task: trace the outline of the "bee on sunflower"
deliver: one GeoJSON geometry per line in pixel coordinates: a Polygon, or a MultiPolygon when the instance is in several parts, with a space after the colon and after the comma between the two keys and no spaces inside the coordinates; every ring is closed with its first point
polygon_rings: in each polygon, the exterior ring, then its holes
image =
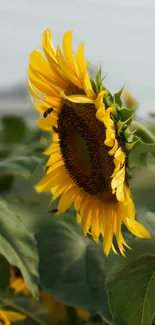
{"type": "Polygon", "coordinates": [[[51,191],[53,200],[60,198],[57,208],[57,214],[63,213],[73,204],[77,214],[77,220],[81,225],[85,235],[89,232],[97,243],[101,234],[103,238],[104,252],[107,256],[112,248],[116,252],[113,240],[115,235],[120,252],[124,255],[125,247],[128,247],[121,230],[123,223],[131,233],[140,238],[150,238],[150,234],[142,224],[135,220],[135,209],[129,185],[128,171],[129,167],[128,160],[129,153],[138,141],[130,127],[133,115],[133,110],[122,107],[121,98],[122,90],[113,96],[105,87],[101,75],[101,70],[97,71],[96,79],[92,80],[89,75],[88,66],[84,56],[84,43],[80,44],[74,56],[72,49],[72,32],[68,31],[64,34],[62,43],[63,51],[58,47],[54,48],[50,30],[46,30],[43,35],[42,45],[44,57],[39,50],[31,52],[28,73],[28,86],[35,107],[44,116],[37,122],[40,128],[52,133],[52,145],[43,153],[49,156],[46,166],[46,175],[36,186],[37,192],[51,191]]]}

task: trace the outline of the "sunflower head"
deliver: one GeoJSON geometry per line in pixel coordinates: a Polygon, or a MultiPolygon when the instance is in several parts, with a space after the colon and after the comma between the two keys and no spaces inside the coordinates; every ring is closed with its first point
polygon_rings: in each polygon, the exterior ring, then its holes
{"type": "Polygon", "coordinates": [[[30,294],[30,292],[26,285],[21,273],[19,269],[15,267],[12,266],[11,268],[10,285],[11,289],[13,289],[15,294],[16,295],[21,294],[21,293],[25,295],[25,296],[29,296],[30,294]]]}
{"type": "Polygon", "coordinates": [[[77,220],[81,225],[85,235],[90,232],[97,243],[101,234],[103,238],[104,253],[108,255],[111,248],[116,252],[113,241],[115,235],[120,252],[124,254],[126,244],[121,231],[122,223],[135,235],[141,238],[150,238],[149,232],[139,223],[135,219],[135,209],[129,186],[129,180],[128,176],[129,168],[128,160],[129,154],[137,141],[133,132],[130,128],[134,111],[122,106],[121,96],[123,89],[113,95],[106,89],[101,76],[101,69],[97,72],[95,80],[91,79],[88,72],[88,64],[84,56],[84,43],[80,44],[74,56],[72,49],[72,31],[64,33],[62,44],[63,52],[60,47],[54,48],[51,32],[47,29],[43,35],[42,44],[44,56],[38,50],[31,53],[29,67],[29,78],[28,83],[34,106],[44,116],[37,122],[40,127],[52,133],[52,145],[43,153],[49,156],[46,166],[46,175],[36,186],[37,192],[51,191],[53,200],[60,198],[57,208],[58,214],[62,213],[73,204],[77,214],[77,220]]]}

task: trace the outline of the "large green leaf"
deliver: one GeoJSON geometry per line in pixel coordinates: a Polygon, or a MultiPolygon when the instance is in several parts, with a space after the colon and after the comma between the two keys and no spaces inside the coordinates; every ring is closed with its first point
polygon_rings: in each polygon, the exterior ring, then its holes
{"type": "Polygon", "coordinates": [[[31,175],[40,162],[41,160],[40,158],[33,156],[28,156],[30,157],[24,156],[20,157],[16,156],[18,157],[13,157],[4,159],[0,161],[0,174],[7,175],[7,174],[12,175],[18,175],[27,178],[31,175]]]}
{"type": "Polygon", "coordinates": [[[144,141],[138,140],[130,151],[129,150],[128,157],[128,166],[131,167],[140,166],[138,167],[145,165],[143,164],[147,162],[147,156],[149,153],[153,153],[151,154],[155,155],[155,143],[147,143],[149,144],[142,142],[144,141]]]}
{"type": "Polygon", "coordinates": [[[107,283],[107,288],[111,310],[115,321],[117,325],[151,325],[153,318],[155,314],[155,272],[155,240],[153,239],[149,241],[137,241],[132,248],[132,252],[128,253],[127,259],[122,259],[120,263],[115,267],[113,267],[111,272],[109,273],[107,283]]]}
{"type": "Polygon", "coordinates": [[[3,141],[6,141],[12,143],[19,143],[23,140],[26,135],[28,128],[26,123],[25,120],[20,117],[15,116],[11,115],[6,116],[2,117],[1,121],[2,125],[2,133],[3,141]]]}
{"type": "Polygon", "coordinates": [[[8,262],[4,257],[5,256],[0,255],[0,298],[1,298],[5,297],[8,293],[10,282],[10,266],[8,262]]]}
{"type": "Polygon", "coordinates": [[[15,215],[12,211],[8,209],[7,205],[4,201],[0,201],[0,224],[1,222],[0,231],[0,253],[7,259],[10,264],[15,266],[19,268],[23,276],[28,287],[33,295],[37,295],[38,281],[38,255],[36,243],[33,234],[29,232],[21,221],[19,217],[15,215]]]}
{"type": "Polygon", "coordinates": [[[52,215],[44,219],[40,226],[40,230],[37,238],[40,260],[40,277],[41,287],[46,291],[54,296],[58,300],[66,304],[74,307],[78,306],[83,308],[91,313],[100,313],[104,319],[111,323],[112,320],[107,301],[107,294],[105,290],[105,284],[106,258],[103,253],[103,247],[97,244],[90,239],[84,236],[84,234],[72,215],[68,217],[56,217],[52,215]]]}

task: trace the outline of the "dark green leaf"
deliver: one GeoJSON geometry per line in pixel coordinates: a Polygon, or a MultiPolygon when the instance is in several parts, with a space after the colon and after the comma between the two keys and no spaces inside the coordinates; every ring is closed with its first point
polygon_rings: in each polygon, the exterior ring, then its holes
{"type": "Polygon", "coordinates": [[[10,266],[6,259],[5,260],[4,256],[0,255],[0,298],[5,297],[8,293],[10,282],[10,266]]]}
{"type": "Polygon", "coordinates": [[[147,161],[147,155],[150,153],[155,154],[155,143],[150,144],[145,143],[140,140],[138,140],[130,151],[129,150],[128,157],[128,163],[129,167],[133,167],[137,165],[138,166],[143,166],[143,163],[147,161]]]}
{"type": "Polygon", "coordinates": [[[145,143],[150,144],[151,144],[155,143],[155,137],[153,133],[146,127],[140,123],[136,121],[132,121],[131,126],[130,124],[130,128],[131,132],[135,132],[133,133],[145,143]]]}
{"type": "Polygon", "coordinates": [[[0,200],[0,224],[1,222],[0,231],[0,253],[7,259],[10,264],[15,266],[19,268],[23,276],[28,287],[33,295],[37,295],[38,275],[37,266],[38,268],[38,254],[35,240],[33,235],[26,229],[24,225],[21,221],[13,212],[9,210],[5,202],[0,200]]]}
{"type": "Polygon", "coordinates": [[[122,106],[122,102],[121,97],[123,89],[122,87],[118,92],[114,94],[115,102],[119,105],[120,109],[122,106]]]}
{"type": "Polygon", "coordinates": [[[25,136],[27,132],[27,126],[25,122],[21,117],[13,116],[9,115],[2,118],[2,122],[3,130],[2,128],[4,142],[5,141],[7,141],[13,143],[20,143],[23,139],[25,136]]]}
{"type": "Polygon", "coordinates": [[[115,321],[117,325],[151,325],[155,311],[155,303],[154,305],[155,297],[155,245],[154,240],[146,241],[141,240],[134,244],[131,251],[127,254],[127,259],[122,260],[117,266],[112,268],[112,270],[109,274],[107,282],[107,288],[111,310],[115,321]]]}
{"type": "Polygon", "coordinates": [[[4,159],[0,161],[0,174],[18,175],[27,178],[30,176],[40,162],[41,160],[40,158],[33,156],[25,157],[27,156],[24,156],[20,157],[13,157],[4,159]]]}
{"type": "Polygon", "coordinates": [[[107,320],[111,323],[111,316],[107,301],[107,295],[105,289],[105,281],[106,259],[103,253],[103,247],[97,244],[88,238],[84,236],[81,229],[72,216],[72,219],[61,217],[55,217],[51,215],[45,219],[40,226],[40,231],[37,236],[37,240],[39,249],[40,263],[40,275],[41,287],[46,291],[54,296],[58,300],[66,304],[74,307],[78,306],[83,308],[93,314],[98,313],[102,314],[103,318],[107,320]]]}
{"type": "Polygon", "coordinates": [[[2,193],[6,191],[9,191],[11,188],[14,180],[14,176],[12,175],[0,175],[0,193],[2,193]]]}
{"type": "Polygon", "coordinates": [[[120,117],[121,121],[127,121],[127,123],[125,124],[130,124],[132,119],[133,114],[133,110],[126,108],[121,108],[120,111],[120,117]]]}
{"type": "Polygon", "coordinates": [[[101,70],[101,65],[97,72],[96,77],[96,83],[99,88],[102,84],[102,79],[101,75],[102,71],[101,70]]]}

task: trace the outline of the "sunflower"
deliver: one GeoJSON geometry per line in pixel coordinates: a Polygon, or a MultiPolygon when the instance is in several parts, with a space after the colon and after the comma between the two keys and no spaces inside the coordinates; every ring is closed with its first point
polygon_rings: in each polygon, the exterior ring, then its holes
{"type": "Polygon", "coordinates": [[[26,317],[26,316],[20,313],[19,313],[12,311],[0,310],[0,324],[3,325],[9,325],[13,322],[21,321],[25,319],[26,317]]]}
{"type": "Polygon", "coordinates": [[[21,273],[18,268],[12,266],[11,268],[10,285],[10,286],[14,291],[16,295],[23,293],[25,296],[29,296],[30,294],[30,292],[26,285],[21,273]]]}
{"type": "MultiPolygon", "coordinates": [[[[48,312],[48,322],[54,324],[52,325],[56,325],[63,322],[63,321],[67,320],[67,306],[56,300],[49,294],[45,292],[41,291],[40,292],[41,305],[46,308],[47,308],[48,312]]],[[[84,310],[80,308],[76,308],[74,309],[76,314],[79,319],[87,321],[89,318],[89,313],[84,310]]]]}
{"type": "Polygon", "coordinates": [[[45,165],[46,175],[36,186],[37,192],[51,191],[53,200],[60,198],[57,208],[57,214],[63,213],[73,204],[77,214],[77,220],[81,225],[85,235],[90,232],[93,239],[98,242],[101,234],[103,238],[104,251],[107,256],[112,248],[116,252],[113,240],[115,236],[120,252],[124,255],[125,247],[129,247],[123,237],[121,229],[123,223],[134,236],[142,238],[150,238],[150,234],[140,223],[135,220],[135,209],[128,183],[128,149],[133,146],[129,137],[130,144],[126,145],[127,140],[127,127],[132,119],[129,112],[123,111],[119,105],[121,92],[113,96],[105,87],[99,70],[94,81],[89,77],[88,64],[85,60],[84,53],[84,43],[80,44],[74,56],[72,49],[72,32],[68,31],[64,34],[62,43],[63,51],[58,47],[54,48],[50,30],[46,30],[43,35],[42,44],[44,55],[38,50],[31,52],[28,73],[28,85],[35,108],[44,116],[37,122],[41,128],[52,133],[53,142],[44,153],[50,157],[45,165]],[[127,115],[127,121],[123,118],[127,115]]]}

